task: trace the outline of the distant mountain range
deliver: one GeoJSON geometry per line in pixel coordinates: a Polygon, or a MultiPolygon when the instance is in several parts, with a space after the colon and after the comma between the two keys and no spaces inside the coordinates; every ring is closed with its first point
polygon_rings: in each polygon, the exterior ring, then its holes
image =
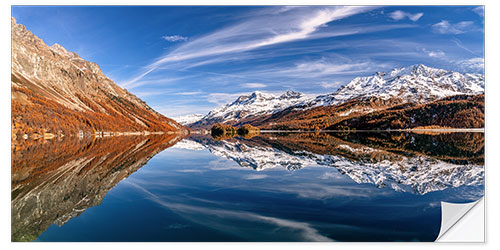
{"type": "Polygon", "coordinates": [[[397,68],[388,73],[382,72],[378,72],[368,77],[357,77],[334,93],[325,95],[321,95],[309,102],[303,105],[308,108],[320,106],[337,105],[356,98],[360,99],[365,98],[376,97],[385,100],[394,98],[400,100],[405,103],[423,103],[454,95],[470,94],[472,95],[484,93],[484,77],[480,74],[463,74],[456,72],[433,68],[420,64],[404,68],[397,68]]]}
{"type": "Polygon", "coordinates": [[[216,123],[225,123],[233,121],[238,121],[251,118],[275,113],[290,107],[310,100],[310,98],[301,93],[293,91],[288,91],[279,96],[258,91],[256,91],[248,95],[243,95],[237,98],[234,102],[217,108],[211,111],[205,116],[204,116],[197,121],[192,123],[194,127],[206,126],[210,126],[216,123]]]}
{"type": "Polygon", "coordinates": [[[99,132],[172,132],[185,131],[184,127],[173,120],[165,117],[152,109],[143,101],[126,90],[121,88],[103,74],[98,65],[84,60],[75,53],[68,51],[60,45],[56,44],[50,47],[14,19],[11,20],[12,42],[12,63],[11,76],[12,98],[12,138],[30,136],[34,137],[75,134],[81,133],[85,134],[99,132]]]}
{"type": "Polygon", "coordinates": [[[206,115],[200,114],[190,114],[192,115],[180,116],[176,117],[172,117],[172,119],[173,119],[179,123],[179,124],[184,125],[191,124],[198,121],[204,117],[206,115]]]}
{"type": "MultiPolygon", "coordinates": [[[[453,99],[445,99],[454,96],[479,96],[475,101],[474,107],[484,114],[484,76],[480,74],[463,74],[456,72],[432,68],[419,64],[408,67],[395,69],[388,73],[379,72],[367,77],[357,77],[350,82],[333,93],[311,97],[299,92],[289,91],[279,96],[257,91],[249,95],[240,96],[233,102],[217,108],[202,117],[198,115],[199,120],[191,119],[184,124],[192,128],[207,128],[216,123],[225,123],[235,125],[239,125],[247,123],[267,129],[324,129],[332,127],[346,119],[382,111],[404,104],[404,108],[427,104],[440,100],[457,101],[453,99]]],[[[458,112],[469,112],[470,105],[466,105],[459,110],[455,109],[449,115],[453,115],[458,112]]],[[[474,123],[482,127],[484,120],[479,117],[474,123]]],[[[411,128],[417,125],[409,123],[397,128],[411,128]]],[[[442,126],[462,126],[462,124],[438,124],[442,126]]],[[[419,123],[418,126],[439,125],[419,123]]],[[[466,103],[468,98],[457,98],[466,103]]]]}

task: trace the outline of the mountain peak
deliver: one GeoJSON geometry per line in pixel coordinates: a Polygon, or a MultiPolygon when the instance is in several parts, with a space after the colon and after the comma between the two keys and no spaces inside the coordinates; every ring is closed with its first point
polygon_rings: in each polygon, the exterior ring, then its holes
{"type": "Polygon", "coordinates": [[[79,57],[76,53],[67,51],[65,48],[57,43],[54,43],[53,45],[49,47],[52,51],[64,57],[69,58],[75,58],[79,57]]]}
{"type": "Polygon", "coordinates": [[[296,98],[300,98],[304,96],[305,95],[300,92],[297,92],[292,90],[288,90],[280,96],[279,99],[287,99],[296,98]]]}
{"type": "MultiPolygon", "coordinates": [[[[280,111],[296,104],[310,100],[310,99],[301,93],[290,90],[279,96],[277,96],[266,92],[256,91],[250,94],[240,96],[233,102],[217,108],[211,111],[199,121],[200,124],[205,122],[212,124],[220,122],[221,123],[239,120],[248,117],[271,114],[280,111]]],[[[198,122],[193,124],[195,127],[198,122]]]]}
{"type": "Polygon", "coordinates": [[[389,74],[384,74],[385,77],[393,78],[395,77],[399,77],[405,75],[418,75],[430,77],[434,77],[436,76],[445,74],[451,71],[449,71],[442,69],[435,68],[427,66],[423,64],[415,64],[405,67],[401,67],[393,69],[389,74]]]}
{"type": "Polygon", "coordinates": [[[416,64],[410,67],[412,68],[411,72],[416,75],[430,75],[438,73],[448,72],[448,71],[441,69],[440,69],[429,67],[423,64],[416,64]]]}
{"type": "Polygon", "coordinates": [[[251,98],[265,98],[267,99],[271,98],[275,98],[275,96],[269,93],[267,93],[259,91],[255,91],[251,94],[251,98]]]}
{"type": "Polygon", "coordinates": [[[339,104],[355,98],[370,97],[375,97],[387,100],[391,98],[396,98],[400,99],[404,102],[415,102],[420,103],[459,94],[479,94],[484,93],[484,77],[480,74],[467,74],[429,67],[423,64],[416,64],[411,66],[396,68],[389,72],[391,73],[379,72],[367,77],[356,77],[346,85],[340,88],[335,92],[330,94],[319,96],[314,100],[304,106],[311,107],[339,104]]]}

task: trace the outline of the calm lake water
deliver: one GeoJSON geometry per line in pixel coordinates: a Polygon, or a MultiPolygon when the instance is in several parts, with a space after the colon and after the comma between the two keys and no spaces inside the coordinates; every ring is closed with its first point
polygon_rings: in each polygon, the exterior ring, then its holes
{"type": "Polygon", "coordinates": [[[441,201],[461,203],[476,201],[484,195],[484,133],[457,133],[433,135],[402,133],[357,133],[345,134],[333,133],[287,133],[263,134],[250,138],[239,137],[216,140],[209,136],[195,135],[185,138],[174,135],[162,136],[139,136],[92,139],[67,138],[61,141],[54,140],[43,143],[21,143],[12,149],[12,241],[434,241],[440,232],[441,214],[441,201]]]}

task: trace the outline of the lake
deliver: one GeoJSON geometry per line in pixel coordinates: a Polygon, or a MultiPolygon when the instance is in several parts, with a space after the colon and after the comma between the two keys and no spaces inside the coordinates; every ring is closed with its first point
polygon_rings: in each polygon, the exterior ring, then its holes
{"type": "Polygon", "coordinates": [[[484,133],[421,134],[402,132],[358,132],[354,133],[264,133],[257,136],[213,139],[210,135],[193,135],[184,138],[178,135],[123,136],[103,138],[72,137],[37,142],[19,141],[12,147],[12,241],[265,241],[434,241],[439,234],[441,221],[441,201],[460,203],[476,201],[484,196],[484,133]]]}

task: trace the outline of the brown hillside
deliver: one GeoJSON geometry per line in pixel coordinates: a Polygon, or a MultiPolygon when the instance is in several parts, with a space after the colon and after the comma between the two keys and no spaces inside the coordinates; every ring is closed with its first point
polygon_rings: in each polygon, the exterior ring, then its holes
{"type": "Polygon", "coordinates": [[[408,107],[405,105],[397,106],[384,110],[344,120],[332,125],[327,129],[343,129],[347,128],[351,129],[366,130],[404,129],[428,126],[434,126],[456,128],[484,128],[484,95],[477,95],[473,96],[463,95],[449,97],[429,103],[408,107]]]}
{"type": "Polygon", "coordinates": [[[103,74],[98,65],[84,60],[74,53],[68,51],[58,44],[49,47],[41,40],[12,18],[11,26],[12,32],[12,67],[11,72],[12,106],[12,130],[14,138],[26,134],[30,135],[47,133],[60,134],[93,133],[97,131],[186,131],[183,127],[171,119],[167,118],[153,110],[144,102],[126,90],[121,88],[103,74]]]}

